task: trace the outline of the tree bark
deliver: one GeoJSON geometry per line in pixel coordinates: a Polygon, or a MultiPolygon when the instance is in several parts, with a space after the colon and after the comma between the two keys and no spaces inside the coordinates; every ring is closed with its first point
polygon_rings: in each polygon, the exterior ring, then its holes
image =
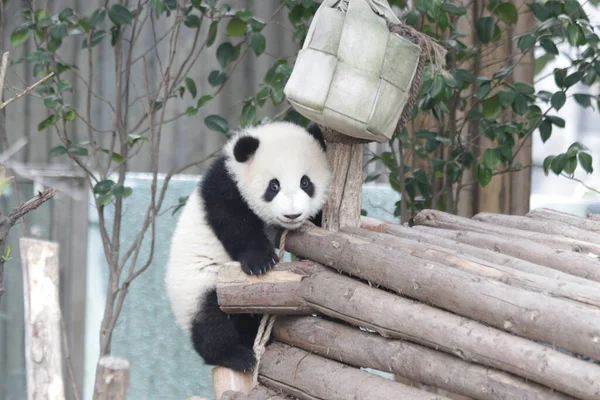
{"type": "Polygon", "coordinates": [[[600,366],[565,354],[554,349],[433,307],[398,296],[370,286],[348,277],[332,272],[318,273],[305,280],[304,298],[318,311],[331,317],[343,320],[352,324],[374,330],[386,338],[404,339],[457,356],[465,360],[511,373],[581,399],[597,399],[600,395],[600,366]]]}
{"type": "Polygon", "coordinates": [[[323,209],[323,219],[322,224],[323,228],[334,231],[343,226],[351,226],[355,227],[360,225],[360,216],[362,196],[363,170],[362,172],[363,145],[366,141],[355,139],[329,129],[325,129],[325,137],[327,141],[327,153],[332,172],[332,180],[327,201],[323,209]]]}
{"type": "Polygon", "coordinates": [[[501,265],[529,273],[542,276],[563,282],[569,282],[580,285],[588,285],[594,290],[600,290],[597,282],[593,281],[569,274],[550,268],[485,248],[481,248],[452,239],[424,232],[422,229],[415,229],[381,221],[372,218],[361,217],[362,227],[371,231],[387,233],[394,236],[418,241],[447,248],[453,249],[462,254],[470,255],[497,265],[501,265]]]}
{"type": "Polygon", "coordinates": [[[97,367],[98,371],[97,378],[94,389],[94,400],[127,400],[127,395],[129,380],[129,372],[130,366],[129,362],[125,359],[112,356],[104,356],[99,359],[97,367]]]}
{"type": "Polygon", "coordinates": [[[580,217],[574,215],[561,212],[550,209],[540,208],[530,211],[527,216],[537,220],[544,220],[560,222],[587,231],[600,233],[600,223],[592,219],[580,217]]]}
{"type": "Polygon", "coordinates": [[[535,233],[518,229],[504,227],[478,221],[434,210],[423,210],[416,215],[414,219],[415,225],[421,225],[438,228],[454,230],[461,230],[496,235],[501,237],[514,239],[517,238],[521,241],[527,241],[542,244],[552,248],[572,251],[577,253],[588,252],[600,257],[600,244],[597,244],[575,239],[540,233],[535,233]]]}
{"type": "Polygon", "coordinates": [[[25,344],[25,354],[27,378],[27,391],[29,400],[65,400],[62,363],[61,320],[61,313],[59,301],[59,247],[57,243],[27,238],[20,238],[20,250],[22,257],[23,285],[24,290],[25,344]]]}
{"type": "Polygon", "coordinates": [[[291,400],[288,396],[279,394],[280,391],[273,390],[261,385],[257,385],[250,393],[246,394],[230,390],[226,392],[221,396],[220,400],[291,400]]]}
{"type": "Polygon", "coordinates": [[[540,275],[532,274],[502,265],[494,264],[467,254],[463,254],[452,249],[408,239],[404,239],[383,233],[374,232],[358,228],[344,228],[341,232],[347,232],[365,238],[371,239],[376,243],[390,249],[434,262],[438,262],[443,264],[469,273],[498,281],[508,285],[552,296],[561,299],[565,299],[579,303],[585,306],[589,305],[600,308],[600,285],[585,285],[568,282],[563,282],[540,275]]]}
{"type": "Polygon", "coordinates": [[[267,312],[271,314],[309,314],[313,312],[310,307],[300,296],[301,282],[303,278],[324,268],[309,261],[282,263],[275,266],[269,273],[262,276],[249,276],[242,271],[238,263],[232,263],[220,269],[218,279],[217,294],[220,308],[227,313],[263,313],[267,312]]]}
{"type": "Polygon", "coordinates": [[[473,217],[473,220],[504,227],[539,233],[546,235],[552,235],[559,238],[563,237],[587,242],[596,245],[600,245],[600,233],[597,233],[571,226],[562,222],[556,221],[549,221],[539,220],[524,216],[517,216],[487,213],[479,213],[473,217]]]}
{"type": "Polygon", "coordinates": [[[363,331],[342,324],[313,317],[279,317],[274,327],[273,334],[276,340],[295,346],[307,351],[357,367],[365,367],[400,375],[411,380],[479,400],[510,400],[515,399],[564,400],[573,398],[548,388],[524,380],[513,375],[464,361],[456,357],[405,341],[386,339],[376,334],[363,331]]]}
{"type": "Polygon", "coordinates": [[[560,251],[539,243],[524,240],[477,232],[451,230],[424,226],[415,226],[411,229],[432,235],[454,240],[484,249],[492,249],[497,252],[513,256],[528,261],[596,282],[600,282],[600,271],[598,259],[583,253],[577,253],[570,251],[560,251]]]}
{"type": "Polygon", "coordinates": [[[362,400],[419,399],[446,399],[444,397],[427,393],[393,381],[307,352],[281,343],[273,343],[267,349],[261,360],[259,381],[266,385],[284,390],[300,399],[347,400],[347,399],[362,400]]]}
{"type": "Polygon", "coordinates": [[[543,295],[507,285],[444,265],[423,260],[394,250],[390,250],[369,240],[338,232],[330,232],[314,227],[308,227],[288,234],[286,244],[289,250],[301,257],[305,257],[393,290],[404,295],[458,314],[531,339],[554,344],[564,349],[600,360],[600,310],[543,295]]]}
{"type": "Polygon", "coordinates": [[[237,392],[241,394],[248,394],[252,391],[253,385],[253,377],[251,371],[247,372],[235,371],[225,367],[220,366],[212,368],[213,390],[215,399],[221,399],[224,393],[231,391],[237,392]]]}

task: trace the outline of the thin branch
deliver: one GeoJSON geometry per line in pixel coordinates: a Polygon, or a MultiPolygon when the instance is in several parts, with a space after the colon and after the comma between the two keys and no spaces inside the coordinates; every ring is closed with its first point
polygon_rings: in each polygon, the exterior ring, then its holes
{"type": "MultiPolygon", "coordinates": [[[[33,90],[38,86],[54,76],[54,72],[52,72],[42,78],[13,97],[0,104],[0,109],[3,109],[10,104],[15,101],[24,96],[33,90]]],[[[9,53],[5,53],[6,56],[9,53]]]]}
{"type": "Polygon", "coordinates": [[[587,189],[597,194],[600,194],[600,190],[593,188],[588,185],[582,180],[573,176],[570,176],[562,172],[560,176],[564,177],[568,179],[576,182],[580,184],[587,189]]]}

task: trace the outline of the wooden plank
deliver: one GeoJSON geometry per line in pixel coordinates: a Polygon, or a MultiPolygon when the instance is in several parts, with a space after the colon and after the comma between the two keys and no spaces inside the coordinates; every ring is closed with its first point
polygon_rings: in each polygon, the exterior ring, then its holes
{"type": "Polygon", "coordinates": [[[317,399],[330,400],[380,400],[401,399],[405,400],[446,399],[446,397],[431,394],[402,384],[307,352],[278,342],[270,345],[262,357],[259,376],[259,381],[265,385],[283,390],[302,400],[313,400],[317,399]]]}
{"type": "Polygon", "coordinates": [[[413,381],[426,384],[474,399],[483,400],[507,400],[518,399],[541,400],[564,400],[573,398],[548,388],[526,381],[516,376],[462,360],[460,358],[405,341],[384,338],[377,334],[368,332],[335,322],[313,317],[279,317],[274,325],[273,332],[274,339],[337,361],[357,367],[365,367],[400,375],[413,381]]]}
{"type": "Polygon", "coordinates": [[[20,238],[20,250],[22,257],[25,308],[25,346],[27,377],[28,400],[65,400],[62,364],[61,339],[61,315],[59,301],[59,247],[57,243],[27,238],[20,238]]]}

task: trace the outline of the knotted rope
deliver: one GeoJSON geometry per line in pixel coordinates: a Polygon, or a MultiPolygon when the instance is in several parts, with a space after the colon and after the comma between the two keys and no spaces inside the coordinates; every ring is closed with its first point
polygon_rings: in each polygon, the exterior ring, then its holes
{"type": "MultiPolygon", "coordinates": [[[[263,314],[253,346],[256,359],[256,365],[253,372],[253,387],[257,386],[260,360],[265,351],[265,347],[270,337],[271,333],[276,317],[275,315],[267,314],[263,314]]],[[[279,260],[282,261],[285,251],[285,242],[288,232],[287,228],[281,233],[279,248],[279,260]]]]}

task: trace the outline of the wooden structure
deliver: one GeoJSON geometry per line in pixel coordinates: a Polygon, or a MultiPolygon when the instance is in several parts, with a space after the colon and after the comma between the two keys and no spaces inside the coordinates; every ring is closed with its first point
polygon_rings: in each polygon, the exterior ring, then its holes
{"type": "MultiPolygon", "coordinates": [[[[259,362],[258,384],[228,391],[221,385],[214,399],[243,400],[274,399],[486,399],[600,399],[600,361],[600,334],[600,220],[581,218],[545,209],[535,210],[523,217],[481,213],[470,219],[432,210],[419,212],[413,228],[359,216],[361,172],[353,155],[362,145],[355,140],[328,132],[327,138],[336,144],[329,147],[334,176],[333,190],[324,212],[324,227],[307,226],[287,234],[286,249],[305,261],[281,263],[262,278],[246,276],[235,263],[222,269],[217,290],[220,307],[227,313],[260,313],[277,315],[270,342],[259,362]],[[395,381],[360,369],[370,368],[396,375],[395,381]]],[[[229,380],[243,374],[220,370],[229,380]]]]}

